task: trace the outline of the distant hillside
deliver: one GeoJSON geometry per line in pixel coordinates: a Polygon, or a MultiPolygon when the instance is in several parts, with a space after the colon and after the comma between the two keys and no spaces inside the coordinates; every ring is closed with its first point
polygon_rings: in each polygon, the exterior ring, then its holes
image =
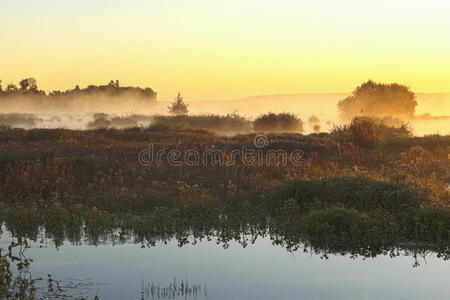
{"type": "MultiPolygon", "coordinates": [[[[236,110],[239,114],[251,117],[255,117],[260,114],[268,112],[292,112],[302,116],[308,116],[314,114],[332,117],[337,115],[336,103],[347,94],[335,94],[296,94],[274,95],[267,95],[250,97],[242,99],[219,101],[192,101],[186,100],[189,105],[190,113],[196,114],[203,113],[215,113],[224,114],[231,113],[236,110]]],[[[155,109],[165,113],[169,102],[165,101],[160,103],[159,100],[155,109]]]]}
{"type": "MultiPolygon", "coordinates": [[[[192,101],[186,100],[189,105],[190,112],[194,114],[203,113],[219,113],[223,114],[230,113],[236,110],[241,114],[253,117],[269,111],[276,112],[281,112],[285,111],[295,113],[303,117],[313,114],[331,119],[337,118],[338,114],[337,107],[337,103],[342,99],[349,95],[349,93],[311,93],[307,94],[290,94],[254,96],[241,99],[222,101],[192,101]]],[[[445,116],[450,114],[450,93],[443,94],[417,93],[418,105],[416,108],[416,115],[428,114],[445,116]]],[[[159,102],[154,108],[155,110],[165,114],[167,110],[168,101],[159,102]]]]}

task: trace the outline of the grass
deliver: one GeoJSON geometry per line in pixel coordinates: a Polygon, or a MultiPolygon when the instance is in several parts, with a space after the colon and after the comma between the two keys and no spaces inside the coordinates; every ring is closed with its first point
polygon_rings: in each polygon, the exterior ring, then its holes
{"type": "Polygon", "coordinates": [[[298,180],[294,180],[287,184],[280,186],[273,194],[274,199],[294,199],[298,205],[306,208],[317,203],[324,203],[332,205],[341,205],[354,208],[363,211],[368,211],[374,209],[381,209],[389,211],[398,211],[410,207],[418,207],[423,200],[418,198],[405,184],[396,184],[385,181],[372,180],[368,178],[359,177],[339,177],[318,179],[298,180]]]}
{"type": "Polygon", "coordinates": [[[0,218],[14,235],[36,239],[41,229],[58,244],[65,240],[78,241],[85,234],[94,244],[106,238],[123,240],[131,236],[137,241],[149,246],[168,237],[177,238],[180,244],[186,243],[189,236],[200,237],[214,236],[225,245],[234,238],[248,244],[246,235],[255,236],[269,234],[274,241],[293,250],[305,244],[325,251],[350,251],[358,253],[380,253],[392,247],[401,247],[404,242],[449,255],[449,186],[450,180],[448,154],[450,138],[445,136],[411,137],[407,135],[381,138],[381,142],[371,147],[360,146],[352,140],[342,139],[335,133],[304,135],[292,133],[268,134],[268,146],[261,150],[282,149],[288,152],[298,149],[303,150],[305,163],[301,165],[288,164],[282,167],[276,164],[265,165],[236,163],[232,166],[215,166],[209,165],[173,167],[168,164],[141,166],[136,158],[141,149],[147,149],[149,143],[154,143],[158,149],[195,149],[201,153],[208,150],[219,149],[226,155],[241,147],[254,148],[255,133],[232,136],[219,136],[207,130],[178,128],[162,125],[154,125],[147,128],[105,129],[82,131],[59,129],[35,129],[31,130],[5,129],[0,135],[0,218]]]}
{"type": "Polygon", "coordinates": [[[243,117],[236,114],[218,115],[211,114],[209,115],[184,115],[170,116],[160,115],[154,116],[154,120],[152,124],[155,126],[164,126],[168,128],[182,128],[207,129],[222,134],[231,134],[252,132],[251,121],[243,117]]]}
{"type": "Polygon", "coordinates": [[[166,286],[162,286],[157,284],[151,283],[144,284],[144,281],[142,281],[141,299],[148,298],[151,296],[152,299],[158,298],[159,299],[175,299],[176,297],[193,298],[197,299],[200,298],[207,298],[208,293],[206,287],[206,283],[202,285],[197,283],[193,284],[193,285],[189,283],[187,278],[178,280],[175,277],[170,284],[166,286]]]}
{"type": "Polygon", "coordinates": [[[358,145],[366,147],[374,147],[387,140],[400,137],[412,137],[412,130],[405,124],[394,126],[390,124],[393,123],[389,120],[366,117],[355,117],[349,125],[335,126],[331,132],[337,139],[350,141],[358,145]]]}

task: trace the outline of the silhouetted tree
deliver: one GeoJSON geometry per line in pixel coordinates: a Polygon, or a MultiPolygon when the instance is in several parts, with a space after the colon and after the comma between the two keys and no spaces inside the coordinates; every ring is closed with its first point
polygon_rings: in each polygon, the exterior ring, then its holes
{"type": "Polygon", "coordinates": [[[119,80],[111,80],[108,84],[109,87],[112,87],[119,88],[119,80]]]}
{"type": "Polygon", "coordinates": [[[0,93],[3,91],[2,82],[1,78],[0,81],[0,93]]]}
{"type": "Polygon", "coordinates": [[[18,90],[17,86],[11,83],[7,85],[6,92],[9,93],[13,93],[18,91],[18,90]]]}
{"type": "Polygon", "coordinates": [[[37,82],[35,78],[28,78],[20,81],[19,86],[20,84],[20,90],[23,91],[37,91],[37,82]]]}
{"type": "Polygon", "coordinates": [[[174,100],[169,107],[168,105],[169,113],[170,113],[174,115],[184,115],[188,113],[188,104],[185,103],[180,93],[179,92],[176,98],[174,98],[174,100]]]}
{"type": "Polygon", "coordinates": [[[374,117],[395,116],[403,118],[409,118],[414,116],[415,112],[415,107],[417,106],[416,95],[408,87],[396,83],[388,84],[375,83],[374,81],[369,80],[356,88],[352,95],[340,101],[337,106],[342,119],[349,120],[358,116],[370,116],[374,117]]]}
{"type": "Polygon", "coordinates": [[[106,85],[90,85],[86,88],[82,89],[77,85],[72,89],[61,91],[55,90],[48,93],[48,95],[42,90],[38,90],[36,79],[32,78],[28,78],[20,81],[20,88],[11,83],[6,88],[0,95],[2,97],[14,97],[23,94],[27,94],[27,96],[32,96],[36,99],[40,97],[59,98],[63,97],[68,98],[83,96],[91,96],[97,98],[101,96],[114,97],[137,97],[145,99],[150,102],[155,102],[157,94],[153,89],[146,87],[147,88],[133,87],[119,87],[119,80],[112,80],[106,85]]]}

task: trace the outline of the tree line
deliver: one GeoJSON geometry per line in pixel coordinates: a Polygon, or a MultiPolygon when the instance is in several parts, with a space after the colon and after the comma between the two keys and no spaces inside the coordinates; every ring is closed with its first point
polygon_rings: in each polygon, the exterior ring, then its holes
{"type": "Polygon", "coordinates": [[[120,80],[111,80],[107,85],[90,85],[83,89],[76,85],[73,89],[69,89],[64,91],[54,90],[48,93],[38,88],[37,80],[31,77],[31,78],[22,79],[18,84],[10,83],[4,88],[2,84],[2,80],[0,78],[0,97],[4,98],[11,97],[23,96],[46,97],[68,97],[75,96],[92,95],[98,93],[104,94],[106,96],[120,96],[126,93],[129,94],[131,93],[141,97],[156,100],[157,93],[152,89],[148,87],[144,88],[136,87],[121,87],[119,81],[120,80]]]}

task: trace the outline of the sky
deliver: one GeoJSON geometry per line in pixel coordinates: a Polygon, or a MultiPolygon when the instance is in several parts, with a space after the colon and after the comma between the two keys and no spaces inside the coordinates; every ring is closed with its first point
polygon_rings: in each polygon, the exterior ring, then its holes
{"type": "Polygon", "coordinates": [[[159,100],[171,99],[180,91],[189,100],[225,100],[257,95],[272,94],[349,92],[369,78],[379,82],[397,82],[407,85],[417,92],[450,92],[450,1],[380,0],[318,0],[314,1],[286,0],[269,1],[261,0],[128,0],[0,0],[0,77],[4,85],[28,77],[36,77],[40,88],[48,90],[72,88],[76,85],[105,84],[112,79],[119,79],[122,85],[150,87],[157,91],[159,100]]]}

